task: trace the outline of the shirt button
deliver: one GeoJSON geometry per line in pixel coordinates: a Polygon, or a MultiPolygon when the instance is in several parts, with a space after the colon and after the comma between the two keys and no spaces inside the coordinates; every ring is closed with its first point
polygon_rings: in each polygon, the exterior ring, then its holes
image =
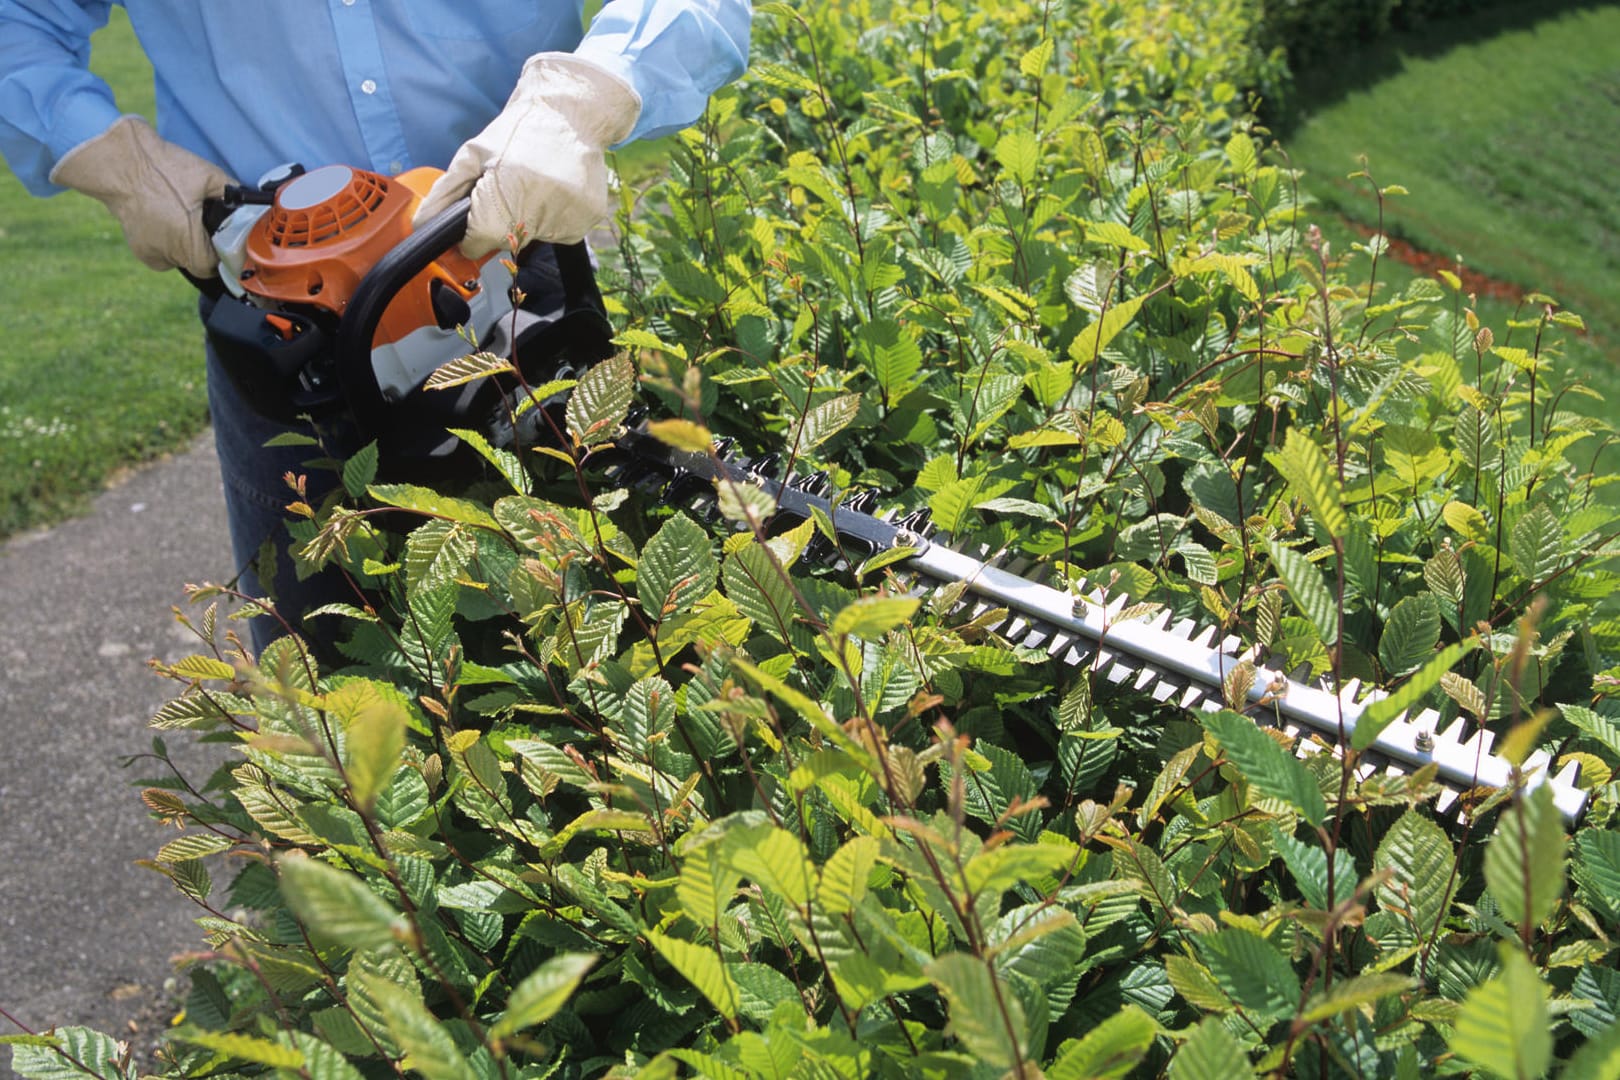
{"type": "Polygon", "coordinates": [[[362,92],[368,95],[374,94],[377,90],[377,83],[371,79],[366,79],[359,85],[362,92]]]}
{"type": "Polygon", "coordinates": [[[343,6],[352,6],[355,4],[356,0],[342,0],[343,6]]]}

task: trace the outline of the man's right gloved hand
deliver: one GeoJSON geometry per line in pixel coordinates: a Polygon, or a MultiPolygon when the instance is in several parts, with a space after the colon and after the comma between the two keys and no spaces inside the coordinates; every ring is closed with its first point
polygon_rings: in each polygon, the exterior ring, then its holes
{"type": "Polygon", "coordinates": [[[218,259],[201,218],[204,199],[219,196],[232,180],[225,172],[204,159],[161,138],[144,119],[126,115],[98,136],[72,149],[61,158],[49,176],[51,181],[98,199],[119,219],[132,253],[146,266],[159,270],[181,268],[202,279],[214,275],[218,259]]]}

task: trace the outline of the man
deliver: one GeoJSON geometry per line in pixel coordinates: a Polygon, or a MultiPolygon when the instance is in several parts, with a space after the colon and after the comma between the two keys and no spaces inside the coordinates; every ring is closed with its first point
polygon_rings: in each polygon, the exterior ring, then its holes
{"type": "MultiPolygon", "coordinates": [[[[750,0],[609,0],[584,34],[582,0],[121,0],[155,71],[159,127],[121,114],[107,85],[87,70],[90,34],[109,16],[110,0],[0,0],[0,153],[33,194],[48,195],[69,187],[99,199],[118,218],[134,255],[148,267],[213,275],[215,256],[201,222],[201,204],[235,179],[250,183],[279,163],[348,164],[392,175],[423,164],[448,168],[417,216],[419,222],[470,192],[473,204],[463,251],[475,257],[503,247],[514,227],[536,241],[577,242],[607,213],[605,148],[674,131],[698,119],[711,92],[738,76],[747,64],[750,0]]],[[[263,447],[281,429],[253,413],[209,355],[209,395],[236,560],[243,567],[278,529],[289,494],[281,477],[300,468],[305,451],[263,447]]],[[[277,593],[292,612],[311,599],[283,564],[276,574],[277,593]]]]}

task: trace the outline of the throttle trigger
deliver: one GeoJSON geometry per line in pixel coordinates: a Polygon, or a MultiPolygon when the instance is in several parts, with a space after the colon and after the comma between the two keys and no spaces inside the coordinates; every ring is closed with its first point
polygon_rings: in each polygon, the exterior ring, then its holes
{"type": "Polygon", "coordinates": [[[472,317],[472,311],[469,303],[456,289],[443,280],[435,278],[430,287],[430,298],[437,326],[442,330],[451,331],[470,322],[472,317]]]}

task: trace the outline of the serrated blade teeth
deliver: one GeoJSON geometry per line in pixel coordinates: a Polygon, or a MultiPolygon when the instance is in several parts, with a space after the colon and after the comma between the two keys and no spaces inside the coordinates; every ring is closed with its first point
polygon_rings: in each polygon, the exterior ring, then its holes
{"type": "Polygon", "coordinates": [[[1151,695],[1156,701],[1165,702],[1184,690],[1186,686],[1185,682],[1163,679],[1150,690],[1151,695]]]}
{"type": "Polygon", "coordinates": [[[1085,665],[1095,653],[1088,643],[1077,643],[1068,649],[1063,658],[1064,663],[1073,667],[1079,667],[1085,665]]]}
{"type": "Polygon", "coordinates": [[[1174,636],[1187,640],[1191,640],[1192,636],[1198,627],[1197,621],[1189,618],[1176,621],[1169,631],[1174,636]]]}
{"type": "Polygon", "coordinates": [[[1146,623],[1147,626],[1156,631],[1163,631],[1169,624],[1174,615],[1167,607],[1156,612],[1146,623]]]}
{"type": "Polygon", "coordinates": [[[1050,656],[1056,657],[1071,646],[1076,640],[1074,635],[1059,631],[1047,645],[1047,651],[1050,656]]]}
{"type": "Polygon", "coordinates": [[[1556,783],[1573,788],[1579,788],[1581,776],[1581,762],[1577,759],[1571,759],[1553,778],[1556,783]]]}
{"type": "Polygon", "coordinates": [[[1344,704],[1354,704],[1362,685],[1361,681],[1356,678],[1351,678],[1342,684],[1338,696],[1344,704]]]}
{"type": "Polygon", "coordinates": [[[1218,627],[1211,625],[1203,628],[1195,637],[1191,639],[1194,644],[1204,648],[1210,648],[1212,645],[1218,633],[1218,627]]]}

